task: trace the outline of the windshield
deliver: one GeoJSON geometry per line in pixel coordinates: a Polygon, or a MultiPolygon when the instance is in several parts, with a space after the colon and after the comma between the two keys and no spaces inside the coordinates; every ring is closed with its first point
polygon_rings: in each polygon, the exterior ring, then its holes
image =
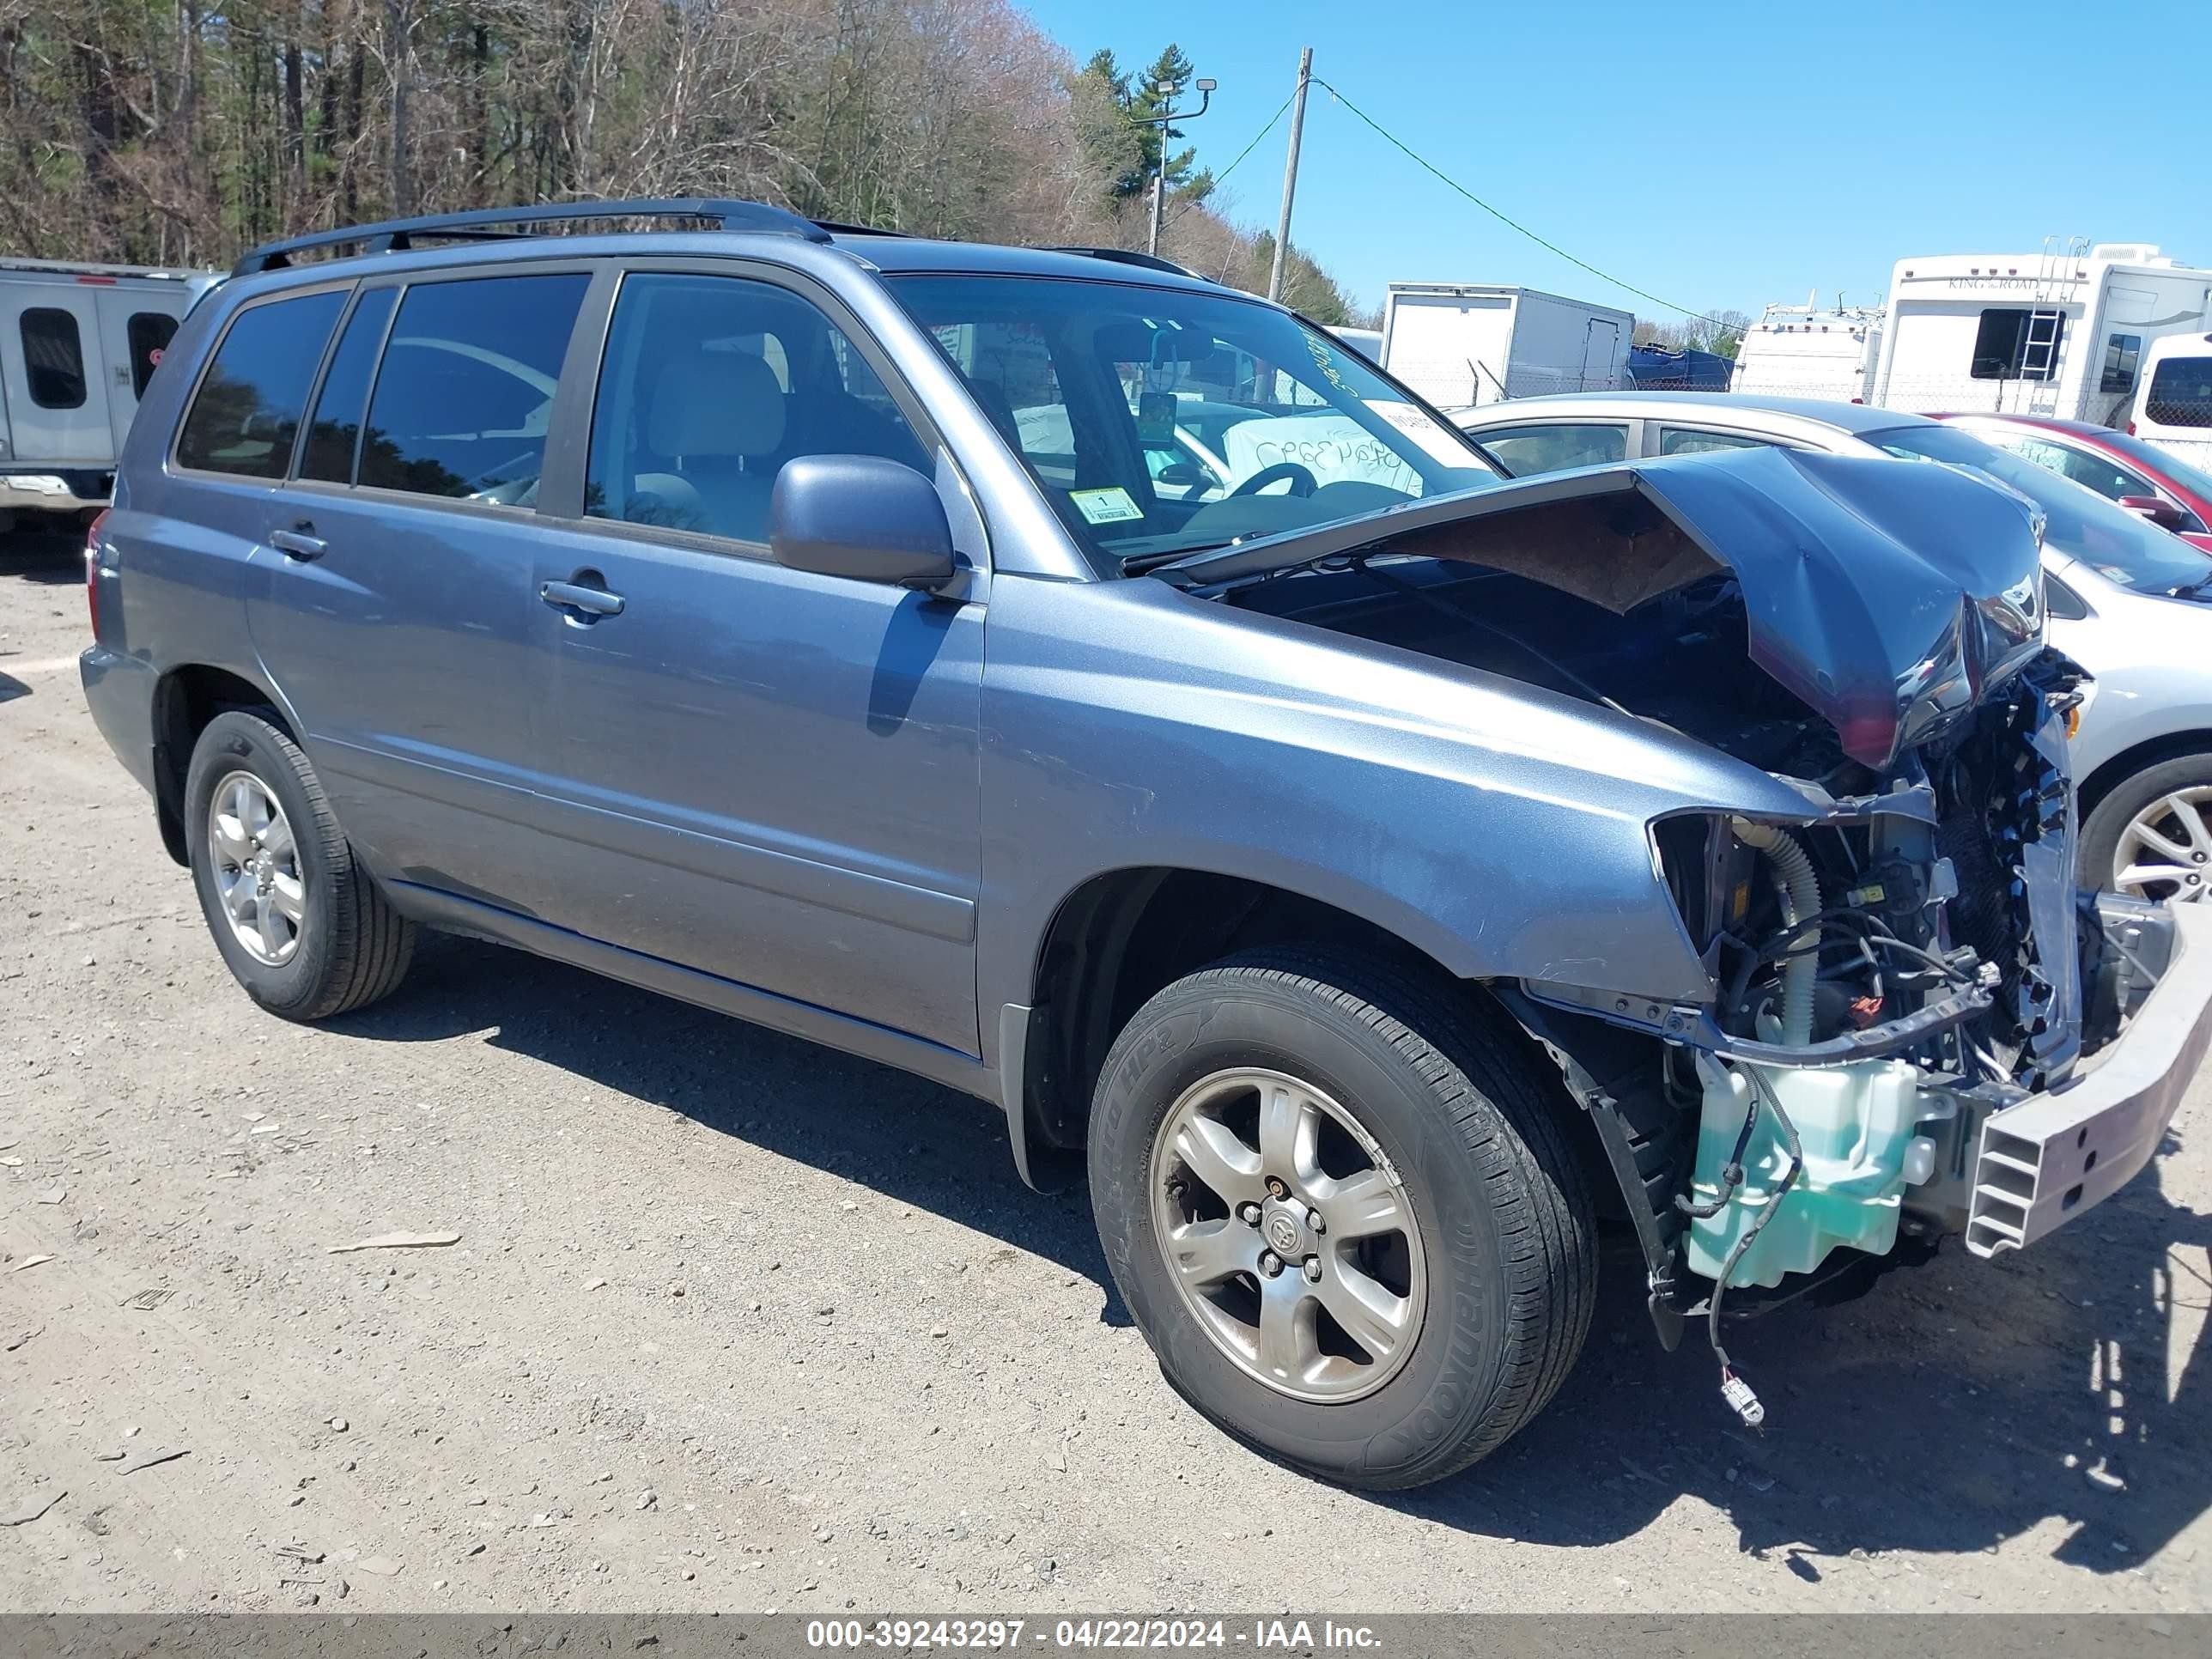
{"type": "Polygon", "coordinates": [[[915,274],[887,279],[901,304],[930,332],[1099,570],[1111,574],[1133,557],[1149,564],[1238,539],[1332,523],[1423,497],[1497,483],[1500,477],[1457,431],[1426,414],[1405,392],[1339,342],[1271,307],[1222,295],[1116,283],[1000,276],[915,274]]]}
{"type": "Polygon", "coordinates": [[[2163,477],[2179,487],[2212,503],[2212,473],[2187,463],[2132,434],[2115,430],[2099,432],[2095,441],[2132,461],[2147,471],[2163,477]]]}
{"type": "Polygon", "coordinates": [[[2190,544],[2047,469],[1994,447],[1958,428],[1932,423],[1860,433],[1862,440],[1901,459],[1933,460],[1976,469],[2034,501],[2048,516],[2044,542],[2055,551],[2075,558],[2120,586],[2161,593],[2192,585],[2212,576],[2212,560],[2190,544]]]}

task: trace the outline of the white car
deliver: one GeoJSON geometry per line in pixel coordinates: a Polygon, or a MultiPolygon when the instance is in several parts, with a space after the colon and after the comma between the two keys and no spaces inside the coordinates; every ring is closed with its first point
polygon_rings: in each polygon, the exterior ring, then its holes
{"type": "Polygon", "coordinates": [[[1681,455],[1769,444],[1842,454],[1934,461],[1975,469],[2031,501],[2043,512],[2051,641],[2095,675],[2071,744],[2082,820],[2081,868],[2101,887],[2154,899],[2201,900],[2212,888],[2212,556],[2059,475],[1988,445],[1958,425],[1859,404],[1699,393],[1583,393],[1516,400],[1449,413],[1494,459],[1516,477],[1632,458],[1681,455]]]}

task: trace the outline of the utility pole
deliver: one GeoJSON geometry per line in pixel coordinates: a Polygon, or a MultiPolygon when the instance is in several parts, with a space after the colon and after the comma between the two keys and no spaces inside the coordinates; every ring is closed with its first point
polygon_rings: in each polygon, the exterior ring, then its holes
{"type": "Polygon", "coordinates": [[[1150,208],[1150,217],[1147,252],[1157,257],[1162,218],[1167,135],[1169,129],[1164,125],[1162,129],[1162,144],[1160,163],[1155,169],[1150,208]]]}
{"type": "Polygon", "coordinates": [[[1312,48],[1302,48],[1289,135],[1284,182],[1267,296],[1272,301],[1279,301],[1285,275],[1307,94],[1311,78],[1312,48]]]}
{"type": "Polygon", "coordinates": [[[1154,89],[1164,99],[1159,116],[1133,120],[1133,125],[1157,126],[1159,130],[1159,152],[1153,178],[1147,252],[1157,257],[1162,219],[1164,173],[1172,124],[1176,119],[1194,119],[1206,113],[1218,82],[1211,78],[1199,78],[1193,83],[1201,94],[1200,106],[1188,115],[1180,115],[1172,109],[1172,99],[1182,89],[1176,82],[1162,82],[1154,89]]]}

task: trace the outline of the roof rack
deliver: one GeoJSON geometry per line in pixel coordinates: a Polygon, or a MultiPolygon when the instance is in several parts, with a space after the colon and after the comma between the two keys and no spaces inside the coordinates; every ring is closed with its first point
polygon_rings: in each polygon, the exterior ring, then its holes
{"type": "Polygon", "coordinates": [[[819,230],[836,235],[841,234],[875,236],[912,240],[912,234],[886,228],[823,220],[811,221],[819,230]]]}
{"type": "Polygon", "coordinates": [[[514,227],[626,218],[695,219],[712,222],[719,229],[793,235],[819,244],[830,240],[830,231],[791,211],[764,204],[726,199],[685,198],[563,203],[481,210],[391,221],[338,228],[264,244],[245,253],[233,268],[232,276],[240,276],[289,267],[295,254],[316,248],[358,245],[364,252],[402,252],[419,239],[442,240],[494,240],[517,234],[514,227]]]}
{"type": "Polygon", "coordinates": [[[1116,247],[1083,246],[1052,246],[1040,250],[1093,258],[1204,281],[1207,280],[1194,270],[1156,255],[1116,247]]]}

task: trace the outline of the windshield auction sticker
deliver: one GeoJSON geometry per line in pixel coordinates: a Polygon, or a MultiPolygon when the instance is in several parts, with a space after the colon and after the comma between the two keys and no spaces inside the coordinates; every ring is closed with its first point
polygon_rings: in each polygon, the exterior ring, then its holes
{"type": "Polygon", "coordinates": [[[1097,525],[1140,520],[1144,514],[1125,489],[1115,486],[1069,491],[1070,498],[1087,522],[1097,525]]]}

